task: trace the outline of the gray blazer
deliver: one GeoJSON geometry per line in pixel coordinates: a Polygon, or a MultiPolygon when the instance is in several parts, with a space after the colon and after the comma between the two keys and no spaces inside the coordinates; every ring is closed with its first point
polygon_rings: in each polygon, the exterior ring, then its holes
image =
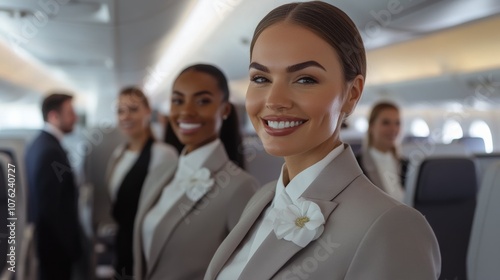
{"type": "Polygon", "coordinates": [[[361,150],[361,159],[359,163],[363,170],[365,174],[374,185],[384,190],[384,185],[378,171],[374,160],[370,153],[368,148],[366,148],[361,150]]]}
{"type": "MultiPolygon", "coordinates": [[[[383,183],[377,168],[375,161],[369,151],[369,148],[363,148],[360,155],[357,158],[358,163],[370,181],[376,186],[380,188],[385,191],[386,191],[383,183]]],[[[403,188],[405,187],[405,182],[408,165],[408,160],[404,159],[399,159],[399,167],[398,174],[393,174],[398,177],[403,188]]]]}
{"type": "Polygon", "coordinates": [[[158,200],[164,187],[172,180],[176,170],[176,165],[165,165],[155,169],[147,178],[144,184],[135,221],[134,238],[134,268],[135,280],[198,279],[202,279],[213,255],[226,236],[237,223],[246,204],[258,188],[258,183],[254,178],[230,161],[223,146],[219,145],[216,149],[208,158],[203,165],[211,171],[215,180],[215,186],[202,199],[195,203],[185,195],[181,198],[161,220],[154,235],[148,264],[145,263],[142,244],[142,226],[145,216],[158,200]]]}
{"type": "MultiPolygon", "coordinates": [[[[326,220],[324,232],[319,238],[302,248],[291,242],[277,239],[274,232],[270,233],[249,261],[238,279],[341,279],[358,280],[362,279],[379,280],[429,280],[438,278],[440,271],[440,255],[437,241],[425,218],[417,211],[402,204],[389,197],[376,187],[362,174],[350,147],[346,145],[346,149],[325,168],[305,192],[302,197],[318,204],[326,220]]],[[[220,246],[207,269],[205,280],[215,279],[220,271],[250,230],[252,226],[274,197],[275,183],[264,186],[247,205],[238,224],[220,246]]]]}

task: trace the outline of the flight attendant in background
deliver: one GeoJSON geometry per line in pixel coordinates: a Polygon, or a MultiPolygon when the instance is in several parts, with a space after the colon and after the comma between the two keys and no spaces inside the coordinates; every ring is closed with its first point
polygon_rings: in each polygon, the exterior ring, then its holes
{"type": "Polygon", "coordinates": [[[382,102],[375,105],[372,109],[369,118],[369,124],[366,144],[363,148],[360,156],[357,157],[358,162],[365,174],[373,183],[395,199],[402,202],[404,199],[404,187],[408,161],[399,157],[399,150],[397,146],[397,141],[401,125],[399,108],[394,104],[387,102],[382,102]]]}
{"type": "Polygon", "coordinates": [[[175,164],[177,160],[177,153],[174,148],[167,144],[155,141],[150,126],[151,110],[147,98],[139,88],[129,87],[124,89],[119,93],[117,113],[119,128],[127,140],[126,144],[118,146],[113,153],[108,164],[108,189],[106,194],[110,197],[109,204],[110,209],[101,211],[111,214],[118,227],[115,242],[115,257],[114,264],[116,276],[133,276],[133,259],[132,250],[134,221],[140,196],[143,188],[143,184],[148,174],[163,163],[175,164]]]}
{"type": "Polygon", "coordinates": [[[171,106],[169,118],[170,126],[180,142],[184,145],[178,164],[168,164],[148,176],[139,205],[134,234],[134,248],[135,280],[202,279],[213,254],[220,244],[237,222],[247,202],[257,189],[257,181],[233,162],[230,157],[238,158],[238,148],[241,144],[237,116],[229,101],[229,88],[224,74],[217,68],[211,65],[197,64],[184,69],[175,80],[171,100],[171,106]]]}
{"type": "Polygon", "coordinates": [[[387,196],[364,176],[349,145],[341,143],[339,135],[342,121],[352,113],[363,91],[366,69],[365,51],[361,37],[354,23],[343,11],[325,2],[314,1],[285,4],[271,11],[257,26],[250,47],[249,85],[246,97],[246,110],[267,153],[284,157],[285,163],[277,181],[266,185],[249,201],[238,223],[220,246],[207,269],[205,280],[306,279],[393,280],[397,279],[420,280],[438,279],[440,269],[440,257],[437,241],[428,223],[420,213],[387,196]]]}

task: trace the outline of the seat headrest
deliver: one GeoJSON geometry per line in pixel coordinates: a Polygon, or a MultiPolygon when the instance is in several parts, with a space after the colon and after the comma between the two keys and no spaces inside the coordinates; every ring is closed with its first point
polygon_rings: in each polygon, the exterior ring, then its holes
{"type": "Polygon", "coordinates": [[[475,197],[477,192],[477,178],[475,165],[472,159],[468,158],[434,158],[424,160],[420,167],[417,182],[417,189],[415,198],[415,202],[438,202],[466,200],[475,197]]]}

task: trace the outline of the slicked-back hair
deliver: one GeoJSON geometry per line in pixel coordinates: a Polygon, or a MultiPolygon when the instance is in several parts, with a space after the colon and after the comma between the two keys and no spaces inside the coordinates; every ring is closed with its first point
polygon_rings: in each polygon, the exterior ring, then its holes
{"type": "Polygon", "coordinates": [[[145,94],[140,88],[133,86],[129,86],[124,88],[119,92],[119,96],[130,96],[139,100],[146,106],[146,108],[150,109],[149,101],[148,100],[145,94]]]}
{"type": "MultiPolygon", "coordinates": [[[[133,99],[138,101],[144,105],[147,109],[151,109],[150,106],[148,99],[143,91],[139,87],[133,86],[129,86],[124,88],[119,92],[118,96],[121,97],[127,96],[133,98],[133,99]]],[[[155,138],[150,125],[149,125],[146,130],[150,137],[155,138]]]]}
{"type": "MultiPolygon", "coordinates": [[[[229,103],[231,107],[230,113],[223,122],[219,133],[219,137],[224,146],[229,158],[235,163],[243,169],[245,166],[243,153],[240,151],[242,146],[242,138],[239,124],[239,120],[237,112],[233,104],[229,102],[229,89],[228,83],[226,77],[220,69],[212,65],[206,64],[197,64],[185,68],[177,77],[177,78],[184,73],[190,71],[194,71],[204,73],[209,75],[217,81],[217,85],[223,95],[223,101],[229,103]]],[[[184,146],[177,137],[169,124],[166,129],[165,142],[174,146],[180,152],[184,146]]]]}
{"type": "MultiPolygon", "coordinates": [[[[374,106],[371,110],[369,117],[368,125],[367,142],[367,147],[369,148],[373,146],[373,141],[372,130],[375,122],[381,113],[386,110],[394,110],[398,112],[398,115],[400,111],[398,107],[393,103],[383,101],[385,102],[380,102],[375,105],[374,106]]],[[[391,151],[393,153],[394,157],[399,158],[399,154],[397,148],[392,146],[391,151]]]]}
{"type": "Polygon", "coordinates": [[[293,3],[283,5],[276,8],[267,14],[259,23],[256,28],[251,42],[250,51],[251,58],[255,43],[263,31],[274,24],[282,22],[292,23],[301,26],[310,30],[319,36],[334,48],[339,58],[344,76],[345,82],[352,81],[357,75],[361,75],[366,79],[366,57],[365,50],[361,36],[353,21],[340,9],[330,4],[319,1],[313,1],[309,2],[293,3]]]}

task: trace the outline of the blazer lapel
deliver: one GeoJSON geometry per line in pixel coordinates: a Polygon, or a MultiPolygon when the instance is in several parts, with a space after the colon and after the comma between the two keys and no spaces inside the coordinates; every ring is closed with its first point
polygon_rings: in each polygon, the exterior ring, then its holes
{"type": "MultiPolygon", "coordinates": [[[[154,270],[158,263],[159,258],[165,244],[168,240],[174,230],[183,219],[191,210],[196,203],[196,201],[192,201],[184,194],[179,201],[172,207],[162,219],[155,232],[153,236],[152,244],[156,244],[151,249],[147,275],[150,275],[154,270]]],[[[145,278],[148,279],[149,277],[145,278]]]]}
{"type": "MultiPolygon", "coordinates": [[[[266,238],[251,258],[238,279],[240,280],[267,279],[271,279],[274,274],[291,258],[303,248],[293,243],[293,242],[282,239],[277,239],[277,238],[273,230],[266,238]],[[274,258],[268,258],[271,254],[274,258]],[[267,260],[264,262],[261,260],[267,260]]],[[[320,208],[326,221],[338,204],[337,202],[320,199],[307,198],[307,199],[316,203],[320,208]]]]}
{"type": "MultiPolygon", "coordinates": [[[[324,169],[301,196],[305,199],[314,202],[319,205],[326,222],[338,204],[334,199],[356,178],[362,174],[362,170],[359,167],[350,146],[346,145],[344,151],[331,162],[324,169]]],[[[303,249],[303,248],[289,241],[277,239],[275,233],[271,232],[264,241],[251,258],[240,276],[239,280],[262,279],[270,279],[296,254],[303,249]],[[269,258],[270,254],[274,257],[269,258]]]]}
{"type": "MultiPolygon", "coordinates": [[[[110,164],[108,164],[106,171],[106,181],[108,186],[111,180],[111,176],[119,160],[122,156],[125,151],[126,147],[126,144],[122,144],[112,153],[111,157],[110,164]]],[[[109,190],[107,193],[109,194],[109,190]]]]}
{"type": "MultiPolygon", "coordinates": [[[[146,181],[143,186],[139,200],[139,207],[136,215],[134,228],[136,236],[134,236],[135,243],[134,246],[135,254],[139,254],[141,261],[133,266],[137,269],[141,271],[137,272],[142,276],[142,274],[145,269],[144,267],[142,245],[142,224],[146,215],[157,201],[163,190],[163,187],[167,185],[173,177],[177,166],[177,164],[172,164],[164,169],[161,166],[157,168],[154,173],[150,174],[146,179],[146,181]]],[[[151,249],[154,250],[155,246],[151,249]]]]}
{"type": "MultiPolygon", "coordinates": [[[[254,197],[244,211],[242,216],[239,221],[220,246],[212,259],[210,264],[206,273],[205,279],[215,279],[218,274],[234,252],[238,246],[245,237],[261,214],[273,199],[275,194],[275,189],[276,183],[272,182],[265,185],[257,195],[259,196],[254,197]]],[[[256,280],[260,278],[252,278],[256,280]]]]}
{"type": "MultiPolygon", "coordinates": [[[[177,201],[161,220],[153,236],[152,244],[156,244],[151,249],[148,270],[148,275],[154,271],[164,246],[175,229],[190,212],[197,203],[199,201],[203,199],[203,197],[197,201],[193,201],[184,194],[179,201],[177,201]]],[[[207,157],[202,166],[210,170],[213,177],[229,160],[226,151],[220,142],[213,152],[207,157]]],[[[161,194],[161,192],[154,194],[155,201],[149,204],[147,209],[151,209],[154,205],[157,199],[161,194]]],[[[164,182],[159,189],[162,190],[169,182],[164,182]]],[[[218,186],[214,186],[212,190],[216,188],[218,186]]],[[[189,223],[189,220],[184,220],[188,223],[189,223]]]]}

